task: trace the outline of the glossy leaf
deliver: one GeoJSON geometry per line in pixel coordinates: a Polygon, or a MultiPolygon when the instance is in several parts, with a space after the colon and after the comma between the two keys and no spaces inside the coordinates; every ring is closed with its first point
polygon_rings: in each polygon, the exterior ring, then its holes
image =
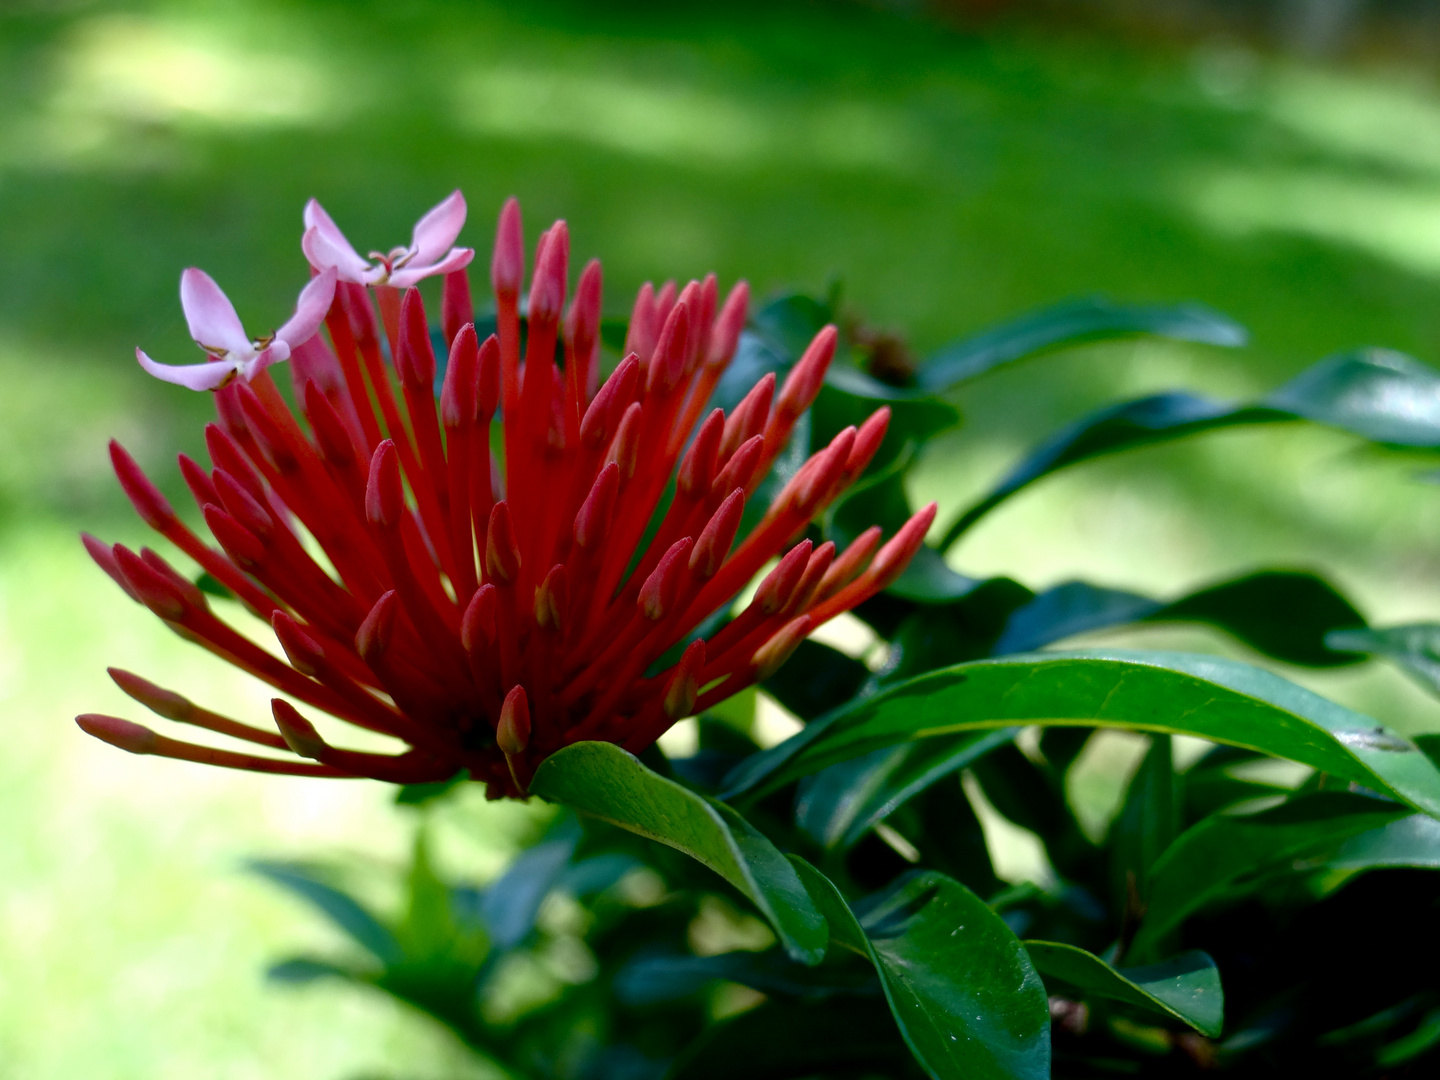
{"type": "Polygon", "coordinates": [[[1355,629],[1334,631],[1327,638],[1327,644],[1334,649],[1365,653],[1382,657],[1394,663],[1432,694],[1440,695],[1440,624],[1413,624],[1379,629],[1355,629]]]}
{"type": "Polygon", "coordinates": [[[788,960],[780,950],[761,952],[737,951],[708,956],[677,954],[639,955],[618,971],[612,984],[616,994],[628,1004],[643,1006],[692,996],[716,980],[735,982],[766,994],[808,999],[824,999],[843,994],[880,994],[879,985],[872,971],[829,965],[807,967],[788,960]]]}
{"type": "Polygon", "coordinates": [[[706,798],[647,769],[634,756],[609,743],[585,742],[566,747],[545,760],[537,770],[531,785],[531,792],[680,850],[710,868],[748,897],[766,917],[789,954],[803,963],[817,963],[826,947],[826,926],[792,867],[772,844],[730,807],[706,798]]]}
{"type": "Polygon", "coordinates": [[[247,865],[250,869],[305,900],[325,915],[356,942],[384,964],[399,963],[403,958],[403,950],[392,932],[352,897],[324,881],[310,868],[302,864],[260,860],[254,860],[247,865]]]}
{"type": "Polygon", "coordinates": [[[1409,815],[1343,841],[1326,860],[1326,866],[1333,869],[1360,870],[1393,867],[1440,869],[1440,821],[1425,815],[1409,815]]]}
{"type": "Polygon", "coordinates": [[[1071,945],[1054,942],[1027,940],[1024,945],[1041,976],[1066,983],[1088,994],[1119,1001],[1178,1019],[1208,1037],[1219,1037],[1223,1023],[1223,993],[1218,969],[1212,958],[1202,951],[1191,951],[1155,965],[1118,970],[1091,953],[1071,945]]]}
{"type": "Polygon", "coordinates": [[[930,1075],[941,1080],[1020,1080],[1050,1076],[1049,1013],[1044,988],[1023,948],[1003,920],[965,887],[935,871],[909,873],[853,910],[830,880],[798,857],[791,858],[830,924],[833,943],[869,958],[875,966],[896,1021],[909,1047],[930,1075]]]}
{"type": "Polygon", "coordinates": [[[958,665],[924,675],[860,701],[746,761],[726,779],[730,794],[769,789],[840,762],[898,743],[1021,724],[1108,727],[1188,735],[1284,757],[1389,794],[1425,812],[1440,816],[1440,769],[1412,743],[1372,720],[1261,669],[1218,657],[1159,652],[1097,651],[1030,655],[958,665]]]}
{"type": "Polygon", "coordinates": [[[1186,917],[1235,889],[1242,882],[1259,880],[1267,870],[1309,860],[1320,866],[1348,840],[1410,816],[1404,807],[1368,796],[1324,791],[1296,796],[1276,807],[1251,814],[1215,815],[1190,828],[1171,845],[1152,868],[1148,908],[1134,947],[1139,951],[1181,924],[1186,917]]]}
{"type": "Polygon", "coordinates": [[[1364,626],[1364,617],[1328,583],[1313,574],[1294,571],[1266,570],[1204,588],[1174,601],[1162,602],[1137,594],[1076,581],[1056,586],[1038,595],[1011,615],[993,650],[996,655],[1031,651],[1077,634],[1137,622],[1193,621],[1209,624],[1226,631],[1262,653],[1290,663],[1314,666],[1337,666],[1358,661],[1354,650],[1338,650],[1328,644],[1326,635],[1344,627],[1364,626]]]}
{"type": "Polygon", "coordinates": [[[1150,869],[1180,832],[1181,782],[1174,769],[1171,735],[1156,735],[1131,779],[1120,811],[1112,825],[1107,839],[1111,860],[1111,893],[1114,904],[1127,918],[1136,918],[1145,909],[1150,869]]]}
{"type": "Polygon", "coordinates": [[[1230,347],[1246,344],[1247,334],[1243,327],[1224,316],[1196,304],[1164,305],[1120,304],[1099,296],[1070,300],[1023,315],[974,336],[945,346],[919,368],[915,384],[932,392],[942,391],[997,367],[1048,350],[1100,339],[1145,334],[1230,347]]]}
{"type": "Polygon", "coordinates": [[[1409,357],[1388,350],[1368,349],[1326,358],[1253,405],[1236,405],[1182,392],[1163,393],[1104,407],[1068,425],[1022,459],[987,496],[963,513],[947,531],[939,547],[944,551],[985,514],[1031,483],[1069,465],[1106,454],[1223,427],[1301,419],[1333,427],[1382,444],[1412,447],[1440,447],[1440,373],[1409,357]]]}
{"type": "Polygon", "coordinates": [[[968,732],[949,737],[889,747],[833,766],[803,780],[795,807],[796,823],[828,850],[850,848],[872,827],[933,784],[963,768],[1014,737],[1015,728],[986,732],[968,732]]]}

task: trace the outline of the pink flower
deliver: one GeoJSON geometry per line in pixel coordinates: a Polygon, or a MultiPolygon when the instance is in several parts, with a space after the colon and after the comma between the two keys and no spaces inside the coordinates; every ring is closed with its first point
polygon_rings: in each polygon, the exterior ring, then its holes
{"type": "Polygon", "coordinates": [[[457,271],[468,265],[475,255],[473,249],[452,247],[464,224],[467,210],[463,195],[458,189],[421,218],[413,230],[411,246],[393,248],[389,253],[371,252],[368,261],[360,256],[316,199],[311,199],[306,205],[303,218],[306,229],[302,241],[302,249],[312,265],[318,270],[333,268],[341,281],[368,286],[389,285],[399,289],[407,288],[428,277],[457,271]]]}
{"type": "Polygon", "coordinates": [[[333,301],[337,274],[328,269],[312,279],[300,293],[294,315],[273,334],[253,340],[248,338],[232,304],[209,275],[194,267],[183,271],[180,288],[181,302],[193,340],[214,359],[202,364],[178,366],[157,363],[137,347],[136,356],[142,368],[159,379],[198,391],[219,389],[240,375],[248,382],[268,366],[289,359],[292,349],[313,338],[333,301]]]}

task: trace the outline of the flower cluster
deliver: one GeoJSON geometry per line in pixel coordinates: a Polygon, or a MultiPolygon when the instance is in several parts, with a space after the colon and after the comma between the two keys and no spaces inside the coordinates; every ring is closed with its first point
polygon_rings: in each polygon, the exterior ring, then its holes
{"type": "Polygon", "coordinates": [[[798,469],[745,536],[742,513],[821,387],[837,341],[833,326],[820,332],[780,385],[767,374],[729,414],[707,407],[746,324],[748,288],[742,281],[721,302],[715,278],[639,290],[621,362],[601,381],[599,339],[602,274],[597,260],[583,268],[567,310],[569,235],[562,220],[540,235],[527,295],[520,210],[513,199],[501,211],[491,270],[498,332],[481,340],[475,330],[465,248],[451,248],[465,221],[465,203],[458,191],[419,221],[411,245],[363,260],[317,202],[306,207],[303,249],[314,270],[291,319],[272,335],[252,341],[216,283],[195,268],[182,275],[181,300],[193,337],[211,359],[189,367],[162,366],[139,352],[141,366],[164,380],[214,393],[219,419],[205,428],[210,469],[182,454],[178,464],[212,539],[193,532],[119,444],[110,447],[118,479],[143,519],[272,628],[284,660],[220,618],[198,586],[157,553],[83,538],[92,557],[125,591],[182,635],[273,687],[273,730],[230,719],[124,670],[110,672],[123,691],[159,715],[277,752],[244,753],[176,740],[115,716],[81,715],[84,730],[128,751],[273,773],[415,782],[444,780],[463,770],[495,795],[523,795],[539,761],[576,740],[607,740],[639,753],[673,724],[771,675],[815,628],[888,586],[918,549],[934,516],[933,503],[885,542],[874,527],[843,550],[796,537],[865,470],[887,431],[888,409],[842,432],[798,469]],[[323,740],[299,706],[399,739],[406,749],[390,754],[341,749],[323,740]],[[443,274],[441,330],[448,349],[440,393],[429,325],[416,282],[443,274]],[[697,634],[774,560],[747,606],[704,638],[697,634]],[[296,406],[281,394],[268,368],[288,358],[296,406]]]}

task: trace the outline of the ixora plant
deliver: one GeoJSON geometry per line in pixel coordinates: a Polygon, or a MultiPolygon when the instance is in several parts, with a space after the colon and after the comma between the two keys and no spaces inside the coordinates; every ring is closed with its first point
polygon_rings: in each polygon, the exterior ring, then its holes
{"type": "Polygon", "coordinates": [[[172,738],[115,716],[80,716],[83,729],[125,750],[240,769],[400,783],[399,802],[426,805],[473,779],[492,797],[537,798],[554,809],[546,832],[486,888],[438,878],[421,828],[398,915],[383,918],[355,900],[325,866],[257,862],[256,869],[326,911],[360,949],[349,959],[294,958],[271,972],[292,983],[332,977],[375,986],[431,1014],[504,1074],[520,1077],[863,1077],[1018,1078],[1196,1074],[1431,1075],[1440,1058],[1440,772],[1430,738],[1409,739],[1260,667],[1216,657],[1159,652],[1040,651],[1080,632],[1140,622],[1188,620],[1224,630],[1264,658],[1324,669],[1383,653],[1435,683],[1435,628],[1376,629],[1321,577],[1288,568],[1261,570],[1168,600],[1072,582],[1037,594],[1010,578],[972,580],[941,557],[980,517],[1035,480],[1098,456],[1230,425],[1311,421],[1387,446],[1440,449],[1440,375],[1412,359],[1376,349],[1329,358],[1255,403],[1234,405],[1176,391],[1112,405],[1076,422],[1033,450],[929,547],[936,506],[911,511],[904,479],[922,445],[960,420],[944,392],[999,365],[1075,341],[1144,333],[1234,347],[1243,331],[1206,309],[1075,301],[1017,319],[915,363],[894,340],[848,324],[833,301],[786,295],[750,314],[743,282],[721,302],[714,278],[641,290],[628,321],[602,319],[600,264],[582,271],[567,312],[569,235],[561,221],[540,236],[527,294],[519,207],[502,210],[492,264],[493,312],[473,310],[458,192],[420,220],[410,246],[362,259],[316,202],[306,209],[303,249],[315,271],[288,323],[252,340],[218,287],[197,269],[182,277],[182,306],[207,362],[181,368],[139,359],[158,378],[214,394],[220,419],[205,432],[213,470],[181,455],[180,468],[215,543],[192,532],[122,448],[111,447],[118,478],[143,518],[197,566],[186,575],[157,553],[85,540],[99,566],[175,631],[274,687],[273,729],[225,717],[129,672],[111,671],[120,688],[155,714],[266,750],[248,754],[172,738]],[[1102,727],[1146,734],[1149,745],[1108,827],[1081,824],[1070,781],[1087,743],[1102,727]],[[996,877],[976,807],[1034,832],[1050,864],[1045,883],[1007,886],[996,877]],[[756,686],[806,723],[790,739],[762,750],[751,737],[756,686]],[[847,610],[874,631],[871,666],[809,636],[847,610]],[[321,738],[302,707],[391,738],[399,752],[342,749],[321,738]],[[238,605],[270,623],[284,660],[220,618],[238,605]],[[699,752],[669,760],[655,739],[696,716],[699,752]],[[441,319],[431,327],[414,285],[443,275],[441,319]],[[1199,759],[1177,759],[1176,735],[1206,740],[1199,759]],[[1275,758],[1299,764],[1285,783],[1258,767],[1275,758]],[[270,369],[288,360],[293,395],[283,394],[270,369]]]}

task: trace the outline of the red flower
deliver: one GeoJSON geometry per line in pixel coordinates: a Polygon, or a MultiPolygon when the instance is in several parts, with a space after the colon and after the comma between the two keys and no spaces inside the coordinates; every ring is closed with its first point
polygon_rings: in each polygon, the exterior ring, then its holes
{"type": "Polygon", "coordinates": [[[524,264],[519,207],[512,199],[501,213],[492,269],[499,333],[477,340],[464,270],[446,277],[441,326],[451,349],[436,409],[436,362],[419,293],[374,288],[395,369],[385,366],[371,297],[363,285],[340,282],[325,321],[330,336],[291,345],[297,416],[264,369],[215,391],[219,420],[205,430],[212,471],[181,454],[179,466],[218,548],[191,531],[118,443],[110,446],[118,478],[143,519],[271,625],[288,663],[225,624],[197,586],[156,553],[83,538],[92,556],[127,592],[182,634],[301,704],[409,744],[396,755],[330,747],[289,700],[273,699],[276,733],[221,716],[125,671],[111,670],[122,690],[162,716],[313,761],[230,752],[171,739],[117,717],[80,716],[84,730],[129,751],[267,772],[412,782],[442,780],[464,769],[496,794],[522,794],[539,760],[578,739],[608,740],[638,753],[673,724],[770,675],[815,628],[889,585],[917,550],[935,514],[932,503],[885,544],[872,528],[845,550],[792,540],[865,469],[885,435],[888,409],[841,433],[796,472],[747,536],[739,537],[742,511],[820,389],[837,341],[832,326],[819,333],[779,389],[768,374],[729,415],[706,408],[745,323],[748,289],[742,281],[719,305],[715,278],[638,294],[623,361],[598,387],[600,263],[587,264],[566,314],[568,240],[564,221],[541,236],[530,289],[523,363],[520,300],[524,264]],[[748,607],[706,639],[691,636],[779,554],[748,607]],[[492,423],[502,415],[503,469],[492,454],[492,423]],[[677,660],[657,672],[657,664],[687,641],[677,660]],[[673,479],[673,497],[646,538],[673,479]]]}

